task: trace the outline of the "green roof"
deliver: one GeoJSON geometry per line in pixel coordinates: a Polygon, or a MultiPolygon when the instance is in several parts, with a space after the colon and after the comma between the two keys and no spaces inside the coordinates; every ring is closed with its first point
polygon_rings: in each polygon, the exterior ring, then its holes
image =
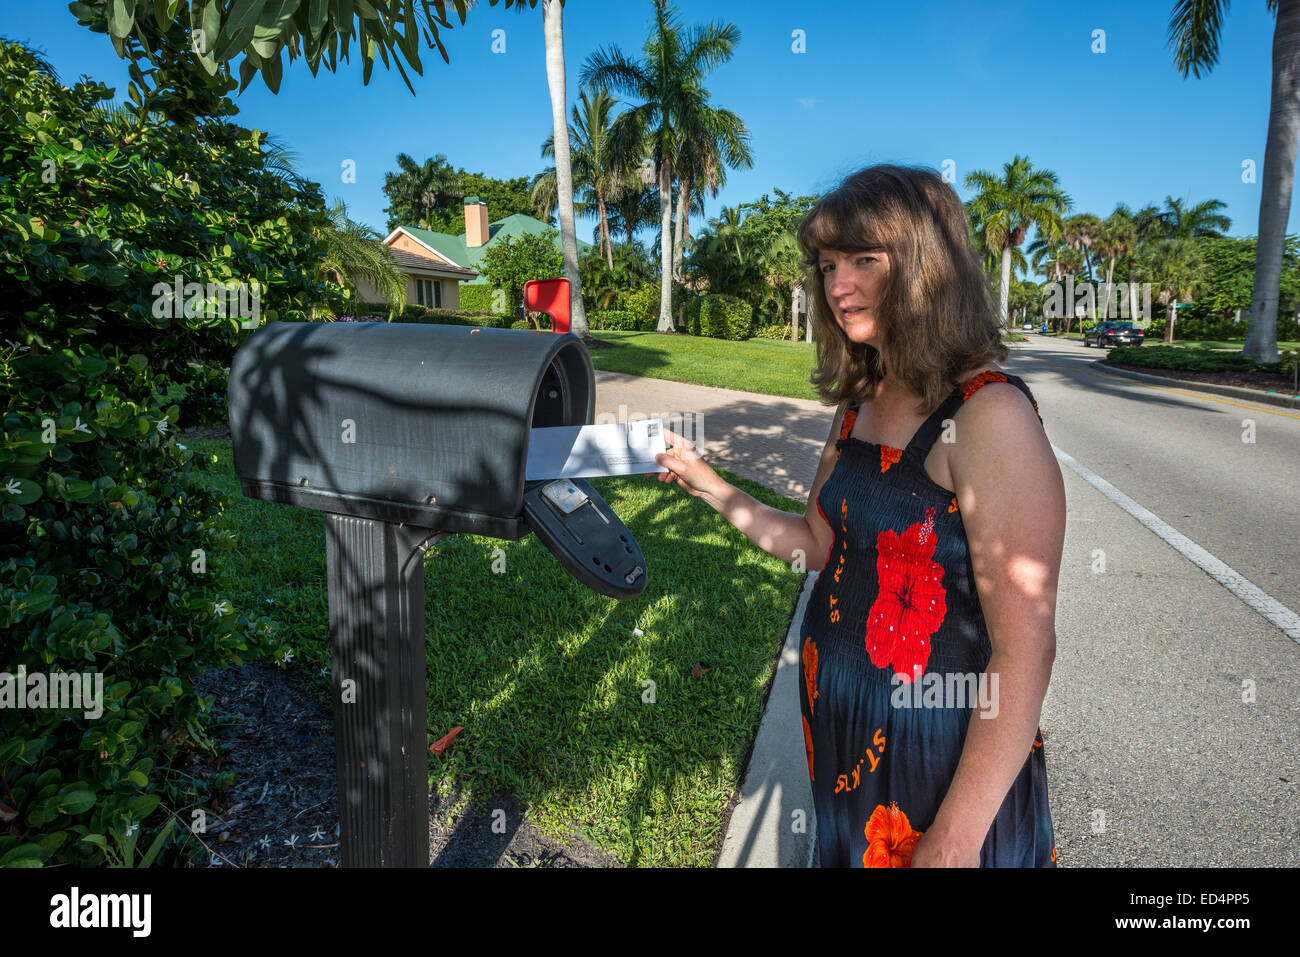
{"type": "MultiPolygon", "coordinates": [[[[465,235],[455,236],[410,226],[401,227],[409,234],[447,258],[457,265],[477,270],[487,250],[498,243],[505,236],[513,239],[530,234],[540,234],[555,228],[530,216],[522,214],[514,214],[489,224],[489,240],[483,246],[472,248],[466,246],[465,235]]],[[[579,254],[593,244],[577,239],[579,254]]],[[[487,284],[482,275],[462,284],[487,284]]],[[[560,243],[559,234],[556,230],[555,241],[558,247],[560,243]]]]}

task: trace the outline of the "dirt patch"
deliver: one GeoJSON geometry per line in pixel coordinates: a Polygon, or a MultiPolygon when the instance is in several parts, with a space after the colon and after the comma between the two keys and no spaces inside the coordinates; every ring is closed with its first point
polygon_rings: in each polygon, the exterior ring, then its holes
{"type": "MultiPolygon", "coordinates": [[[[339,867],[341,860],[332,715],[311,690],[310,680],[299,671],[260,661],[224,669],[209,669],[194,682],[198,692],[214,695],[213,714],[223,723],[211,734],[220,751],[219,756],[194,758],[186,772],[207,781],[220,772],[236,772],[238,782],[215,797],[208,809],[205,834],[198,835],[208,852],[194,863],[199,867],[339,867]]],[[[487,809],[472,808],[465,794],[431,797],[429,806],[431,867],[622,867],[622,861],[572,833],[564,843],[542,835],[528,818],[527,809],[508,794],[489,801],[487,809]]]]}
{"type": "Polygon", "coordinates": [[[1146,367],[1106,361],[1106,365],[1152,375],[1189,382],[1210,383],[1264,391],[1272,391],[1287,395],[1295,394],[1293,378],[1279,374],[1264,372],[1225,371],[1217,372],[1172,370],[1146,367]]]}

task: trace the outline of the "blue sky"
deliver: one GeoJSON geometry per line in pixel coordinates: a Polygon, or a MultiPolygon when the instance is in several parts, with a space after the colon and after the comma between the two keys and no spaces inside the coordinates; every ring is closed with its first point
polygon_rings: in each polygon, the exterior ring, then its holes
{"type": "MultiPolygon", "coordinates": [[[[1218,63],[1209,76],[1181,78],[1165,38],[1172,0],[1072,3],[1019,0],[895,4],[842,0],[793,4],[771,0],[694,0],[676,5],[682,23],[729,22],[742,31],[736,54],[707,80],[715,104],[735,111],[750,128],[754,168],[729,171],[727,186],[707,204],[708,216],[779,187],[796,195],[822,193],[857,168],[881,161],[941,166],[951,159],[963,200],[965,174],[979,168],[997,171],[1017,152],[1056,172],[1078,211],[1107,215],[1118,202],[1162,204],[1166,195],[1226,201],[1234,236],[1256,233],[1270,93],[1273,20],[1263,0],[1239,0],[1225,15],[1218,63]],[[1255,160],[1255,183],[1243,183],[1242,163],[1255,160]],[[802,31],[806,52],[793,52],[794,31],[802,31]],[[1104,30],[1104,52],[1093,52],[1095,30],[1104,30]]],[[[363,87],[359,59],[313,77],[301,59],[286,68],[279,95],[272,95],[258,78],[237,100],[241,124],[267,130],[296,153],[300,171],[346,202],[353,218],[384,231],[382,181],[399,151],[421,159],[443,152],[452,165],[498,177],[530,176],[546,166],[539,149],[551,128],[540,11],[510,12],[484,5],[442,37],[452,62],[423,50],[424,77],[411,76],[417,95],[378,63],[369,85],[363,87]],[[341,182],[343,161],[356,161],[356,183],[341,182]],[[492,52],[495,30],[504,30],[505,52],[492,52]]],[[[106,37],[80,29],[62,0],[0,0],[0,34],[41,48],[67,84],[84,72],[125,94],[127,75],[106,37]]],[[[568,0],[564,16],[569,107],[578,99],[578,73],[589,54],[611,43],[638,57],[650,22],[650,0],[568,0]]],[[[579,220],[579,235],[590,240],[593,222],[579,220]]],[[[1294,203],[1288,231],[1300,232],[1294,203]]]]}

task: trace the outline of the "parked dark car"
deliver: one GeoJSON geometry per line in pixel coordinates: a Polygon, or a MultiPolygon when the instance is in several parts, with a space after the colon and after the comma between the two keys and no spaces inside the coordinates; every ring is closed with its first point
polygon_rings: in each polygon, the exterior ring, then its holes
{"type": "Polygon", "coordinates": [[[1142,345],[1145,333],[1142,329],[1137,329],[1131,321],[1101,321],[1084,334],[1084,345],[1090,347],[1095,343],[1104,347],[1118,345],[1142,345]]]}

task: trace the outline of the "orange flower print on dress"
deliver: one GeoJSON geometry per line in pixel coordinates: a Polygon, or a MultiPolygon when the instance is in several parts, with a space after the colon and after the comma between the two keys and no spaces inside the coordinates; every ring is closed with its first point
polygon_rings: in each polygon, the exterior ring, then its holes
{"type": "Polygon", "coordinates": [[[848,438],[856,419],[857,413],[857,409],[848,409],[843,420],[841,431],[839,437],[842,440],[848,438]]]}
{"type": "Polygon", "coordinates": [[[818,661],[816,645],[809,636],[805,642],[802,658],[810,714],[815,711],[815,703],[818,693],[816,686],[817,663],[818,661]]]}
{"type": "Polygon", "coordinates": [[[905,813],[898,808],[896,802],[887,807],[878,804],[863,829],[869,845],[863,856],[863,867],[879,867],[910,868],[913,851],[923,832],[913,831],[905,813]]]}
{"type": "Polygon", "coordinates": [[[887,446],[882,445],[880,448],[881,456],[881,473],[887,472],[892,465],[899,461],[902,454],[902,450],[887,446]]]}
{"type": "Polygon", "coordinates": [[[958,511],[958,503],[956,497],[952,497],[948,507],[948,511],[950,514],[958,511]]]}
{"type": "Polygon", "coordinates": [[[946,614],[946,593],[941,583],[945,570],[933,560],[937,545],[933,506],[926,510],[926,521],[913,524],[900,536],[891,529],[881,530],[876,539],[879,590],[868,616],[865,645],[873,664],[880,669],[891,665],[906,683],[923,673],[930,654],[932,635],[938,630],[946,614]]]}
{"type": "Polygon", "coordinates": [[[987,370],[972,378],[963,388],[963,401],[968,400],[980,387],[990,382],[1008,382],[1007,378],[1004,373],[994,370],[987,370]]]}
{"type": "Polygon", "coordinates": [[[814,756],[812,739],[809,725],[806,717],[802,717],[805,744],[810,780],[815,782],[813,763],[814,756]]]}

